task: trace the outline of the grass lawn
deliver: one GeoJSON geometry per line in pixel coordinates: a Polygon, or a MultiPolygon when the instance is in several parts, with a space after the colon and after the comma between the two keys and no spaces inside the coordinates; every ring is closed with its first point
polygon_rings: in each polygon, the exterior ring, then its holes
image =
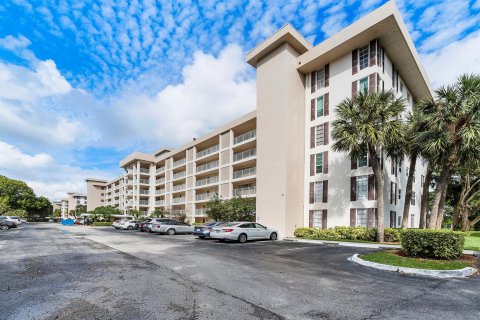
{"type": "Polygon", "coordinates": [[[465,240],[464,249],[469,250],[480,251],[480,231],[471,231],[473,232],[469,232],[469,236],[465,237],[465,240]]]}
{"type": "Polygon", "coordinates": [[[360,256],[362,259],[367,261],[396,266],[413,268],[435,270],[453,270],[460,269],[471,266],[476,261],[475,257],[463,256],[460,258],[463,260],[435,260],[425,259],[406,257],[399,255],[402,252],[399,250],[389,250],[385,251],[380,251],[360,256]]]}

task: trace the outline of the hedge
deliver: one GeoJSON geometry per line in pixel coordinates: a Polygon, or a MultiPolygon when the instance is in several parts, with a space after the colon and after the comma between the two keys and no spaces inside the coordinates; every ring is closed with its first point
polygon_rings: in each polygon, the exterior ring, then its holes
{"type": "Polygon", "coordinates": [[[111,226],[112,224],[112,222],[102,222],[96,221],[98,222],[93,222],[92,226],[111,226]]]}
{"type": "MultiPolygon", "coordinates": [[[[373,228],[368,229],[364,227],[351,227],[340,226],[326,229],[308,228],[297,228],[294,233],[294,236],[308,239],[339,240],[351,240],[372,241],[376,241],[377,229],[373,228]]],[[[398,229],[390,228],[385,228],[385,242],[400,242],[400,232],[398,229]]]]}
{"type": "Polygon", "coordinates": [[[408,256],[424,258],[451,260],[457,258],[463,253],[463,249],[465,238],[465,233],[442,230],[407,229],[402,231],[401,244],[404,251],[408,256]]]}

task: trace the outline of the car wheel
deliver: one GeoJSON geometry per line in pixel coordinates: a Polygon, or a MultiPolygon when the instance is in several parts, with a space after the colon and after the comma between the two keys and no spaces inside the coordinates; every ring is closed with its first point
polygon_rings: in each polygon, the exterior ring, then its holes
{"type": "Polygon", "coordinates": [[[278,238],[278,236],[276,232],[273,232],[270,236],[270,240],[277,240],[278,238]]]}
{"type": "Polygon", "coordinates": [[[9,228],[9,226],[7,225],[2,225],[1,228],[1,230],[8,230],[9,228]]]}
{"type": "Polygon", "coordinates": [[[129,230],[133,230],[133,227],[132,226],[128,226],[127,229],[129,230]]]}
{"type": "Polygon", "coordinates": [[[175,229],[171,228],[172,229],[168,229],[167,232],[168,235],[175,235],[175,229]]]}
{"type": "Polygon", "coordinates": [[[246,243],[247,241],[247,235],[243,233],[239,235],[238,240],[241,243],[246,243]]]}

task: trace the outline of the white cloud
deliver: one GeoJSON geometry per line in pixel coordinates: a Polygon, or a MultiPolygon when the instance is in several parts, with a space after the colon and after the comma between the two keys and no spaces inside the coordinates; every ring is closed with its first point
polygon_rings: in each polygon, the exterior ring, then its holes
{"type": "Polygon", "coordinates": [[[438,87],[445,84],[450,84],[454,82],[458,76],[464,73],[475,73],[480,74],[480,57],[478,50],[480,47],[480,32],[477,32],[461,40],[456,41],[435,52],[422,55],[422,59],[430,79],[434,88],[438,87]]]}
{"type": "Polygon", "coordinates": [[[12,145],[6,143],[0,140],[0,168],[7,169],[11,167],[15,167],[18,169],[30,169],[28,168],[40,169],[44,168],[49,165],[53,162],[53,158],[49,155],[45,153],[40,153],[33,155],[22,153],[19,149],[12,145]]]}

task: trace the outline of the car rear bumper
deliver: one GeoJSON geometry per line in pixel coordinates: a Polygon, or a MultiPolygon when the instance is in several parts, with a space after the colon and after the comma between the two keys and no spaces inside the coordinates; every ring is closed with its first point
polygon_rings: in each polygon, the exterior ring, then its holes
{"type": "Polygon", "coordinates": [[[210,233],[209,237],[213,239],[217,239],[232,240],[237,240],[237,235],[231,234],[233,233],[221,232],[210,232],[210,233]]]}
{"type": "Polygon", "coordinates": [[[209,237],[210,233],[210,231],[193,231],[193,235],[203,237],[209,237]]]}

